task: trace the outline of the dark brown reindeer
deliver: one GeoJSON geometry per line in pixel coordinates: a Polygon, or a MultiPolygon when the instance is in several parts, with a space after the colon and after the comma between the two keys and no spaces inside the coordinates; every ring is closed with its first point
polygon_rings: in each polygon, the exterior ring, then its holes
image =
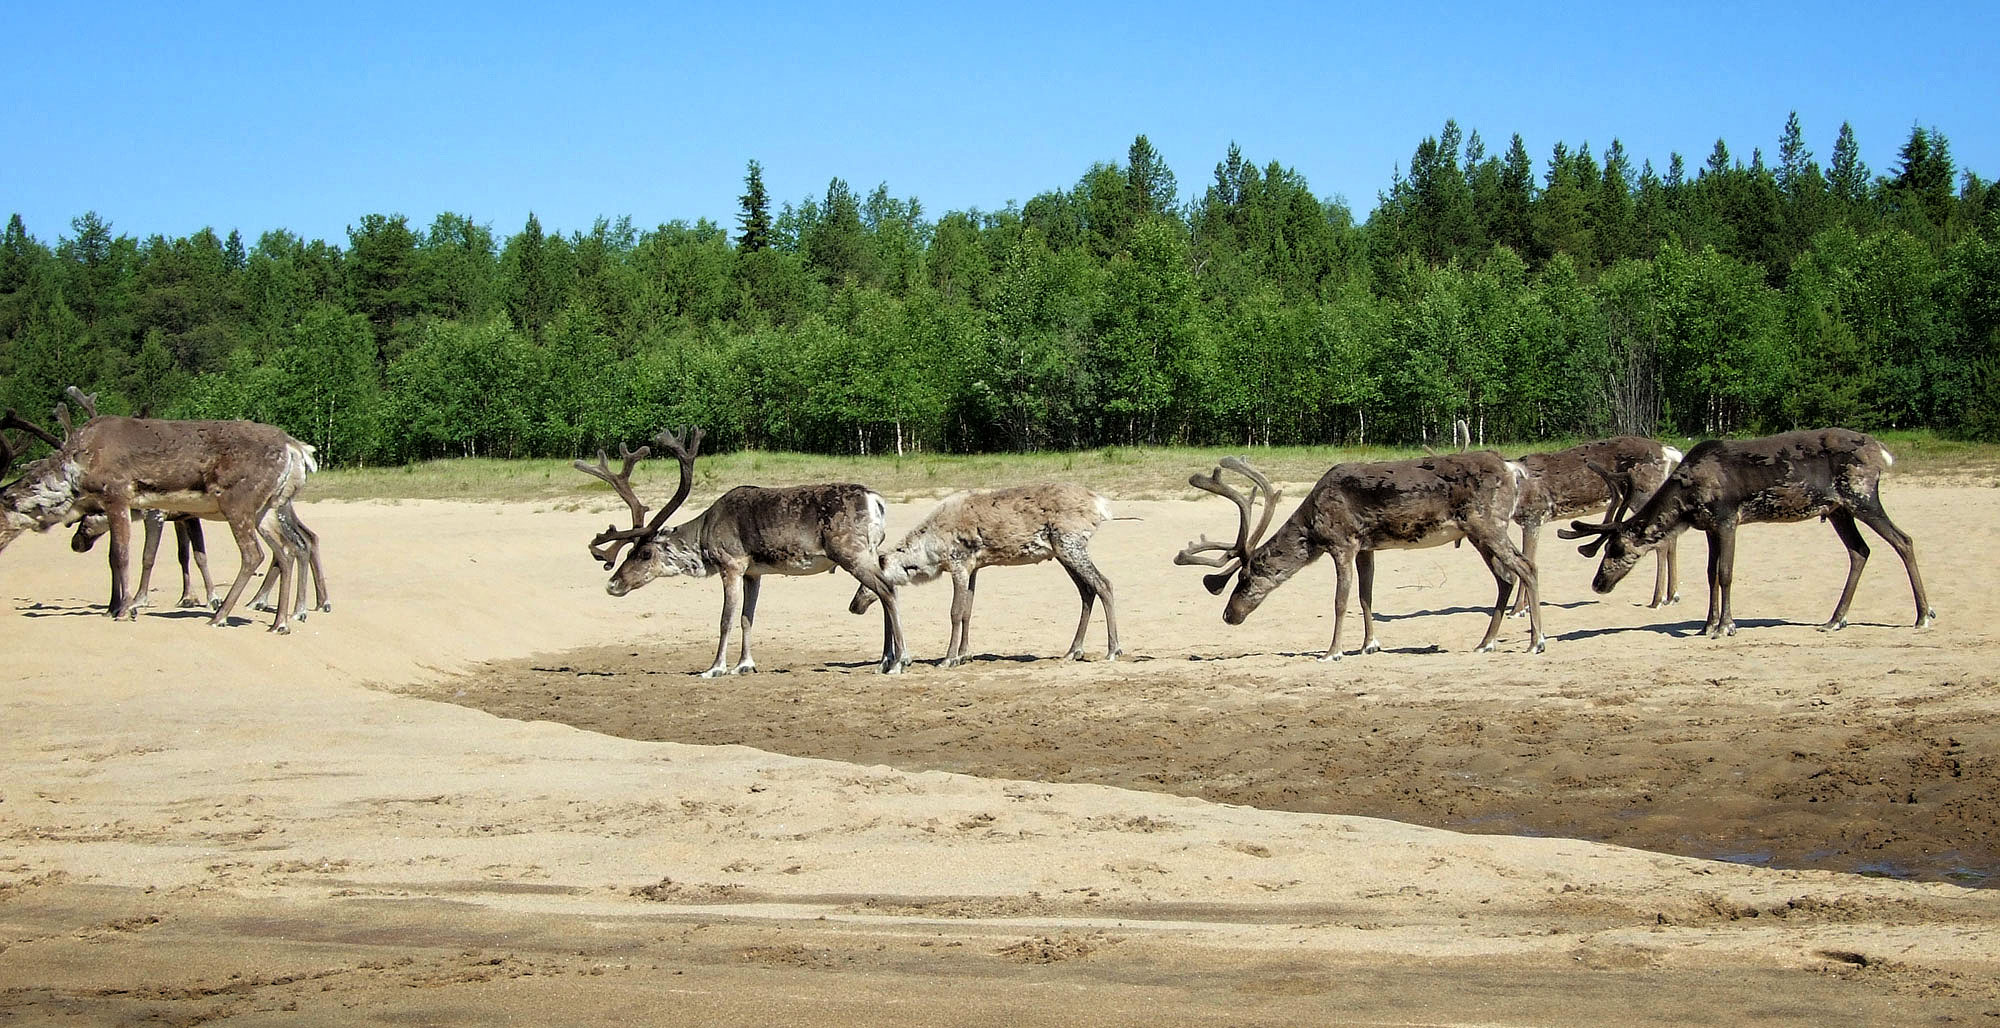
{"type": "MultiPolygon", "coordinates": [[[[1535,561],[1541,529],[1547,523],[1603,510],[1608,523],[1623,515],[1624,505],[1644,503],[1682,458],[1681,451],[1641,436],[1617,436],[1556,451],[1528,454],[1516,459],[1529,472],[1513,520],[1522,528],[1522,553],[1531,564],[1535,561]]],[[[1672,537],[1656,550],[1656,578],[1650,607],[1678,602],[1677,563],[1672,537]]],[[[1527,597],[1517,596],[1512,613],[1523,613],[1527,597]]]]}
{"type": "MultiPolygon", "coordinates": [[[[1087,544],[1099,524],[1112,517],[1107,499],[1081,486],[1065,483],[1045,483],[973,493],[945,500],[893,549],[880,555],[884,578],[895,587],[925,582],[949,572],[953,583],[950,641],[941,667],[957,666],[967,655],[970,618],[978,573],[983,567],[1028,565],[1054,559],[1064,567],[1079,591],[1083,610],[1065,659],[1080,659],[1094,601],[1102,597],[1107,628],[1107,660],[1121,655],[1110,584],[1090,559],[1087,544]]],[[[877,596],[865,585],[858,588],[849,606],[852,613],[865,613],[877,596]]]]}
{"type": "Polygon", "coordinates": [[[1358,576],[1364,634],[1361,653],[1378,650],[1372,615],[1374,550],[1428,548],[1464,539],[1478,549],[1499,589],[1493,616],[1477,652],[1492,652],[1515,584],[1530,595],[1531,654],[1545,650],[1534,568],[1508,538],[1508,527],[1521,491],[1526,470],[1488,450],[1399,461],[1337,464],[1325,473],[1293,514],[1267,540],[1259,541],[1271,520],[1279,494],[1266,477],[1240,458],[1226,458],[1209,476],[1192,475],[1190,485],[1230,499],[1239,509],[1239,534],[1234,544],[1199,539],[1176,556],[1175,563],[1221,567],[1203,580],[1210,593],[1219,593],[1234,575],[1236,584],[1222,615],[1227,624],[1241,624],[1272,590],[1324,553],[1336,558],[1337,578],[1333,636],[1324,660],[1340,659],[1339,639],[1351,582],[1358,576]],[[1253,491],[1247,497],[1221,480],[1225,469],[1250,479],[1253,491]],[[1253,511],[1260,492],[1264,498],[1264,510],[1253,531],[1253,511]]]}
{"type": "MultiPolygon", "coordinates": [[[[111,540],[112,614],[117,619],[137,616],[127,587],[132,509],[155,509],[206,516],[229,522],[243,559],[237,577],[210,624],[223,625],[263,560],[265,542],[282,554],[294,547],[277,514],[314,468],[312,448],[274,427],[245,421],[178,421],[104,416],[91,419],[60,442],[37,428],[37,434],[56,445],[55,452],[27,466],[20,478],[0,489],[0,550],[26,530],[41,531],[92,513],[105,515],[111,540]]],[[[271,630],[289,631],[288,609],[281,603],[271,630]]],[[[281,587],[289,593],[292,561],[281,562],[281,587]]],[[[27,426],[9,410],[4,423],[27,426]]]]}
{"type": "Polygon", "coordinates": [[[887,506],[876,492],[855,484],[827,484],[777,488],[739,486],[725,493],[699,516],[669,530],[665,523],[690,494],[702,432],[696,428],[685,443],[664,430],[653,442],[679,459],[681,480],[673,498],[650,520],[629,479],[635,465],[653,452],[649,445],[632,452],[621,447],[622,471],[613,473],[601,451],[596,467],[578,459],[573,466],[610,484],[632,511],[633,528],[622,530],[613,525],[593,538],[590,553],[608,569],[617,568],[606,586],[608,594],[621,597],[660,576],[722,577],[724,596],[720,635],[714,663],[701,677],[732,674],[725,662],[730,627],[741,613],[741,657],[733,673],[755,672],[750,639],[763,574],[804,575],[844,569],[884,602],[883,673],[900,673],[908,663],[893,587],[882,577],[879,555],[887,506]],[[620,564],[618,552],[630,543],[634,547],[620,564]]]}
{"type": "Polygon", "coordinates": [[[1849,554],[1850,567],[1840,599],[1822,631],[1841,629],[1870,551],[1854,523],[1866,524],[1895,550],[1906,566],[1915,601],[1917,628],[1927,627],[1934,618],[1917,566],[1913,540],[1890,520],[1879,499],[1879,479],[1894,459],[1882,444],[1866,434],[1838,428],[1798,431],[1741,441],[1711,440],[1698,444],[1635,515],[1605,526],[1576,522],[1558,535],[1565,538],[1598,537],[1578,549],[1588,557],[1605,550],[1592,587],[1599,593],[1609,593],[1643,554],[1690,527],[1706,532],[1709,544],[1709,608],[1702,633],[1712,638],[1735,634],[1731,603],[1736,526],[1743,524],[1800,521],[1816,517],[1830,521],[1849,554]]]}

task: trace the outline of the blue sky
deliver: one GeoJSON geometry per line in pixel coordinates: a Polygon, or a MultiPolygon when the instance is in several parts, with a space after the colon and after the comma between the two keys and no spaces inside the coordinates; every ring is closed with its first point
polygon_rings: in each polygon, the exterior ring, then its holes
{"type": "Polygon", "coordinates": [[[1003,205],[1074,184],[1094,161],[1121,161],[1134,135],[1144,132],[1176,172],[1184,198],[1200,193],[1233,140],[1259,165],[1277,159],[1364,217],[1419,141],[1453,118],[1499,153],[1519,131],[1540,171],[1557,140],[1602,151],[1615,135],[1633,158],[1663,168],[1673,150],[1697,167],[1719,136],[1745,161],[1756,146],[1772,158],[1788,112],[1798,110],[1814,155],[1824,163],[1842,120],[1852,122],[1871,170],[1886,173],[1914,124],[1943,130],[1960,169],[2000,177],[1998,6],[1973,4],[1595,5],[1554,12],[1490,4],[1004,4],[738,5],[729,11],[673,5],[421,4],[84,3],[10,3],[0,15],[1,206],[51,244],[87,209],[131,235],[282,228],[339,243],[364,213],[403,213],[417,229],[448,209],[512,234],[533,210],[548,230],[587,229],[595,216],[631,215],[640,227],[707,216],[734,229],[746,160],[759,159],[775,201],[822,195],[830,178],[921,200],[927,214],[1003,205]]]}

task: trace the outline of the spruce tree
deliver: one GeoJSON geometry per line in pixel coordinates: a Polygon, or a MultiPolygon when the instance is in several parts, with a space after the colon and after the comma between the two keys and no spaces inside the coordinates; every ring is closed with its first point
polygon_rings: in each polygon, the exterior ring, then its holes
{"type": "Polygon", "coordinates": [[[764,185],[760,163],[753,159],[748,162],[746,177],[746,192],[739,197],[742,211],[739,221],[738,249],[744,253],[752,253],[766,249],[770,245],[772,228],[768,194],[764,185]]]}

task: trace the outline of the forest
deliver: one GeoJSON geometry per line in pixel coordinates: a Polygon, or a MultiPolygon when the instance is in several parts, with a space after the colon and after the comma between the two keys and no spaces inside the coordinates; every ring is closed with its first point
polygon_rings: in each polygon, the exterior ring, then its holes
{"type": "Polygon", "coordinates": [[[567,232],[546,230],[534,215],[504,239],[470,214],[362,214],[335,243],[272,229],[247,242],[238,231],[134,239],[87,211],[50,245],[14,215],[0,240],[0,404],[44,417],[70,383],[98,393],[103,411],[268,421],[315,445],[326,464],[385,464],[448,456],[572,456],[647,438],[665,424],[704,426],[714,446],[843,453],[1070,450],[1118,445],[1435,443],[1462,417],[1480,441],[1518,443],[1629,432],[1711,437],[1829,424],[2000,439],[2000,194],[1953,159],[1943,131],[1914,127],[1883,174],[1871,172],[1845,124],[1822,165],[1792,115],[1771,158],[1754,148],[1746,161],[1719,139],[1704,161],[1633,164],[1622,146],[1555,145],[1538,166],[1518,134],[1499,149],[1452,123],[1419,143],[1363,220],[1276,159],[1261,164],[1232,145],[1207,184],[1186,192],[1143,134],[1126,153],[1020,205],[929,215],[918,200],[831,179],[824,193],[773,207],[758,161],[748,161],[735,225],[674,221],[644,230],[619,217],[567,232]]]}

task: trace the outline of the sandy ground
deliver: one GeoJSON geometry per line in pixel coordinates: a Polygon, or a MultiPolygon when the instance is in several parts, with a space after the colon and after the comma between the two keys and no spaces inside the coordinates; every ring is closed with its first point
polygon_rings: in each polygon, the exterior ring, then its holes
{"type": "MultiPolygon", "coordinates": [[[[582,547],[604,514],[441,503],[308,505],[301,511],[323,537],[337,608],[278,638],[247,618],[219,631],[170,609],[117,625],[102,618],[105,566],[53,536],[24,539],[0,556],[0,647],[8,668],[0,752],[0,1023],[459,1024],[637,1023],[1206,1024],[1996,1023],[2000,1007],[2000,892],[1995,892],[2000,491],[1890,482],[1889,509],[1918,539],[1940,624],[1919,632],[1895,555],[1878,545],[1846,632],[1820,635],[1846,563],[1822,524],[1747,528],[1740,551],[1735,639],[1699,640],[1701,543],[1684,556],[1686,604],[1647,611],[1645,570],[1610,598],[1588,593],[1588,563],[1550,538],[1543,549],[1549,653],[1526,655],[1524,625],[1510,621],[1497,654],[1473,655],[1492,584],[1466,549],[1383,555],[1378,581],[1383,653],[1318,663],[1330,626],[1331,568],[1309,569],[1237,629],[1171,554],[1196,534],[1228,531],[1233,512],[1222,502],[1126,502],[1092,547],[1113,582],[1129,660],[1075,664],[1053,661],[1075,623],[1075,594],[1056,568],[994,569],[983,575],[970,666],[878,676],[879,618],[847,615],[844,576],[769,581],[759,617],[757,676],[704,682],[720,600],[713,582],[663,582],[614,600],[582,547]]],[[[942,652],[949,589],[940,582],[908,596],[908,628],[919,659],[942,652]]]]}

